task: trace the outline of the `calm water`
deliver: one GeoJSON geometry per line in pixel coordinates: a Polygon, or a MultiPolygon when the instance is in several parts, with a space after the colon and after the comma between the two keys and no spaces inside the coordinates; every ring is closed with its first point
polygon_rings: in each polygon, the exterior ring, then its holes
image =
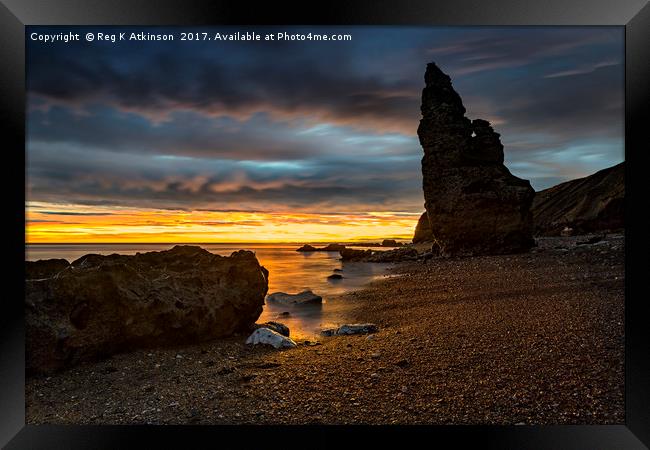
{"type": "MultiPolygon", "coordinates": [[[[371,281],[385,276],[389,264],[351,262],[341,263],[338,252],[322,252],[304,253],[294,251],[299,245],[292,244],[201,244],[202,247],[213,253],[226,256],[237,250],[242,249],[253,251],[262,265],[269,269],[269,293],[280,291],[293,294],[308,289],[323,297],[323,305],[293,307],[271,304],[266,305],[258,323],[274,320],[284,323],[291,329],[291,336],[298,339],[313,338],[319,334],[320,329],[339,325],[346,322],[346,302],[335,297],[341,294],[359,288],[371,281]],[[343,280],[328,280],[327,276],[333,273],[334,268],[342,269],[343,280]],[[279,315],[286,311],[290,313],[289,317],[279,315]]],[[[118,253],[131,255],[139,252],[158,251],[172,248],[172,244],[86,244],[82,245],[27,245],[26,250],[28,260],[63,258],[71,262],[87,253],[106,254],[118,253]]]]}

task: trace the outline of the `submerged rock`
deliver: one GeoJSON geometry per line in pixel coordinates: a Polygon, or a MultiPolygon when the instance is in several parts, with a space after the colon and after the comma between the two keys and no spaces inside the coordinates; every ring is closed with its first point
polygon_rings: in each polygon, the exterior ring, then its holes
{"type": "Polygon", "coordinates": [[[306,244],[296,250],[296,251],[301,252],[313,252],[320,251],[337,252],[342,250],[346,248],[346,246],[341,244],[333,243],[324,247],[318,248],[312,246],[308,244],[306,244]]]}
{"type": "Polygon", "coordinates": [[[58,369],[80,362],[142,347],[199,342],[247,330],[260,315],[268,288],[268,273],[252,252],[238,251],[227,257],[216,255],[196,246],[176,246],[171,250],[133,255],[85,255],[64,268],[48,278],[41,277],[53,264],[49,261],[31,263],[27,272],[25,306],[26,328],[26,367],[28,371],[46,371],[58,369]]]}
{"type": "Polygon", "coordinates": [[[369,257],[373,254],[373,250],[365,250],[349,249],[345,249],[340,251],[341,259],[343,261],[358,261],[363,260],[369,257]]]}
{"type": "Polygon", "coordinates": [[[374,333],[378,331],[378,326],[374,324],[370,323],[365,323],[361,324],[346,324],[336,328],[325,329],[320,332],[324,336],[347,335],[359,334],[363,334],[374,333]]]}
{"type": "Polygon", "coordinates": [[[465,117],[465,109],[457,92],[453,89],[450,77],[442,72],[433,62],[427,65],[421,108],[422,116],[418,130],[419,139],[424,151],[422,166],[425,206],[433,238],[443,254],[497,254],[527,251],[533,246],[531,204],[535,193],[528,181],[513,176],[505,166],[503,148],[498,135],[486,120],[477,119],[472,121],[465,117]]]}
{"type": "Polygon", "coordinates": [[[323,251],[338,252],[346,248],[346,246],[345,245],[337,244],[328,244],[327,246],[320,249],[318,250],[323,251]]]}
{"type": "Polygon", "coordinates": [[[306,290],[297,294],[288,294],[283,292],[279,292],[273,293],[267,296],[266,300],[269,302],[287,305],[319,304],[322,303],[322,297],[315,294],[310,290],[306,290]]]}
{"type": "Polygon", "coordinates": [[[290,348],[298,346],[293,340],[275,331],[268,328],[258,328],[246,339],[246,344],[253,345],[270,345],[277,349],[282,348],[290,348]]]}
{"type": "Polygon", "coordinates": [[[398,248],[384,251],[358,250],[347,249],[340,252],[342,262],[343,261],[368,262],[381,262],[385,263],[394,262],[412,261],[418,259],[418,251],[414,247],[403,246],[398,248]]]}

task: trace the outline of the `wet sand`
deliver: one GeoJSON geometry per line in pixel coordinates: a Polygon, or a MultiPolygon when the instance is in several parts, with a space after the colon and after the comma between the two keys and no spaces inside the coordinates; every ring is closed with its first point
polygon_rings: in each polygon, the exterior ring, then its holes
{"type": "Polygon", "coordinates": [[[392,269],[396,275],[344,296],[349,305],[349,322],[374,322],[381,328],[373,336],[339,336],[281,351],[270,348],[250,348],[244,344],[245,335],[189,347],[147,350],[117,355],[99,363],[88,363],[53,375],[28,377],[26,385],[26,423],[81,424],[305,424],[314,423],[337,424],[616,424],[624,423],[624,260],[623,235],[608,235],[604,241],[577,246],[585,237],[539,239],[539,248],[528,254],[467,258],[449,258],[401,264],[392,269]]]}

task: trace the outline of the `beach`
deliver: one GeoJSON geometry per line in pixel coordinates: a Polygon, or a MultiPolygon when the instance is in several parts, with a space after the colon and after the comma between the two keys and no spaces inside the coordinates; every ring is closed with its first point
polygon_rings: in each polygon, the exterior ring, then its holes
{"type": "Polygon", "coordinates": [[[287,350],[245,345],[246,334],[190,346],[136,350],[50,374],[29,376],[26,381],[26,420],[28,424],[500,424],[624,424],[624,235],[611,235],[589,241],[591,236],[539,238],[533,251],[514,255],[440,258],[398,264],[391,268],[391,277],[372,282],[360,289],[340,295],[346,305],[346,323],[365,322],[377,324],[380,331],[371,335],[320,337],[287,350]]]}

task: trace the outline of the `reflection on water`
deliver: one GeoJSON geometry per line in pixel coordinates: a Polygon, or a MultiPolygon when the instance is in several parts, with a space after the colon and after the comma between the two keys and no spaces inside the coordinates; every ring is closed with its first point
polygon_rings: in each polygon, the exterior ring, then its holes
{"type": "MultiPolygon", "coordinates": [[[[299,245],[273,244],[201,244],[202,247],[216,254],[227,256],[236,250],[243,249],[253,251],[262,265],[269,269],[269,294],[280,291],[293,294],[309,289],[323,297],[323,305],[286,306],[275,304],[266,304],[258,322],[279,321],[290,327],[292,339],[308,339],[318,336],[320,329],[339,325],[345,322],[346,303],[336,298],[340,294],[359,288],[365,284],[386,274],[387,264],[351,262],[341,263],[338,252],[316,252],[306,253],[294,251],[299,245]],[[328,276],[334,273],[334,269],[339,269],[343,279],[337,280],[327,280],[328,276]]],[[[169,244],[92,244],[88,245],[27,245],[27,260],[62,258],[72,261],[88,253],[109,254],[115,253],[130,254],[141,252],[166,250],[174,246],[169,244]]]]}

